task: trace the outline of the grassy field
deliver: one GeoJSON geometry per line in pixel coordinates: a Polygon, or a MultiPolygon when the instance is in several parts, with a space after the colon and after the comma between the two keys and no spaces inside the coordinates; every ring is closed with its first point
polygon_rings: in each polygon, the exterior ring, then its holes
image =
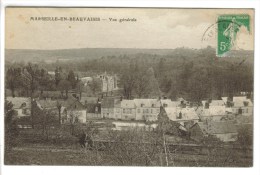
{"type": "MultiPolygon", "coordinates": [[[[5,164],[10,165],[58,165],[99,166],[146,166],[145,164],[132,162],[122,162],[115,159],[114,154],[107,151],[88,150],[88,149],[81,148],[77,145],[63,146],[50,146],[38,144],[33,144],[29,145],[16,147],[9,151],[5,152],[5,164]]],[[[169,160],[169,166],[187,167],[191,166],[196,167],[248,167],[252,166],[252,156],[245,156],[243,153],[235,151],[225,156],[217,151],[210,154],[196,154],[170,153],[167,155],[169,160]]],[[[157,153],[156,157],[149,166],[166,166],[164,153],[157,153]]]]}
{"type": "MultiPolygon", "coordinates": [[[[111,136],[106,135],[106,138],[111,141],[117,138],[116,142],[111,145],[108,144],[105,149],[100,149],[99,141],[94,141],[94,147],[91,151],[85,148],[81,148],[78,142],[78,137],[70,134],[70,130],[67,128],[59,128],[61,129],[50,130],[48,138],[42,135],[42,131],[37,129],[33,130],[21,130],[19,136],[15,139],[16,143],[11,149],[6,149],[4,157],[6,165],[56,165],[101,166],[167,166],[166,157],[167,157],[169,166],[186,167],[251,167],[253,164],[252,150],[248,149],[246,153],[244,149],[232,149],[232,145],[226,145],[230,148],[220,147],[214,144],[212,148],[204,147],[200,148],[196,147],[191,149],[190,148],[194,143],[175,138],[166,140],[176,144],[183,144],[182,146],[172,147],[169,144],[167,153],[166,155],[162,143],[161,137],[157,137],[150,132],[128,131],[112,132],[111,136]],[[128,144],[130,140],[133,144],[128,144]],[[148,142],[152,144],[143,144],[148,142]],[[158,144],[160,146],[154,146],[158,144]]],[[[100,140],[101,132],[97,134],[100,140]]]]}

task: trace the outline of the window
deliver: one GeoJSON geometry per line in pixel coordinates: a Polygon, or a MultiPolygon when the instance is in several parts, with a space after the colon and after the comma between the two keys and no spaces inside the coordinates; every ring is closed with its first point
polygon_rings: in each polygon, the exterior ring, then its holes
{"type": "Polygon", "coordinates": [[[168,105],[164,103],[163,106],[163,107],[167,107],[168,105]]]}
{"type": "Polygon", "coordinates": [[[152,104],[152,107],[155,107],[155,104],[152,104]]]}
{"type": "Polygon", "coordinates": [[[140,113],[141,112],[140,109],[137,109],[137,113],[140,113]]]}
{"type": "Polygon", "coordinates": [[[153,109],[151,109],[151,113],[153,113],[153,109]]]}
{"type": "Polygon", "coordinates": [[[141,104],[141,107],[144,107],[144,104],[141,104]]]}
{"type": "Polygon", "coordinates": [[[123,109],[123,113],[125,113],[125,109],[123,109]]]}

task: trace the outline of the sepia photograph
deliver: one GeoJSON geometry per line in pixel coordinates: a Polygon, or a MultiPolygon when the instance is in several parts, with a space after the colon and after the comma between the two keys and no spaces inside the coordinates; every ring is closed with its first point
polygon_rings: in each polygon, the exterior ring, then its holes
{"type": "Polygon", "coordinates": [[[255,10],[248,8],[117,8],[28,7],[5,7],[5,16],[4,83],[4,127],[4,165],[25,165],[44,166],[48,165],[85,166],[176,167],[253,167],[254,137],[254,70],[255,10]]]}

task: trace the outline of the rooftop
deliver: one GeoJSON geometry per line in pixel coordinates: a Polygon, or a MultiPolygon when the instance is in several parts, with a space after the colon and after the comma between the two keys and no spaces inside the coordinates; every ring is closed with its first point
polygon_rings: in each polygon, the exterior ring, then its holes
{"type": "Polygon", "coordinates": [[[166,113],[170,120],[174,121],[183,120],[199,120],[199,118],[197,114],[194,109],[195,108],[188,108],[172,107],[168,107],[164,108],[166,112],[166,113]],[[182,114],[181,118],[179,118],[180,113],[182,114]]]}
{"type": "Polygon", "coordinates": [[[31,108],[31,103],[30,98],[26,97],[6,97],[6,100],[10,102],[12,102],[13,106],[14,109],[23,108],[23,107],[30,108],[31,108]]]}
{"type": "Polygon", "coordinates": [[[209,121],[211,122],[199,122],[197,123],[201,129],[205,134],[219,134],[232,133],[236,133],[237,131],[236,126],[232,123],[234,122],[228,121],[219,122],[213,121],[209,121]]]}

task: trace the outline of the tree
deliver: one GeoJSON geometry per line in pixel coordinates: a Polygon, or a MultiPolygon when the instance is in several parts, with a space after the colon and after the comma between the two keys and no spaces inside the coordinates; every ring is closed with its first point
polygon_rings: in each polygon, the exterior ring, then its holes
{"type": "Polygon", "coordinates": [[[121,77],[120,81],[123,87],[123,95],[124,95],[126,99],[131,99],[132,97],[135,85],[136,78],[135,80],[135,78],[133,66],[130,65],[128,69],[123,72],[121,77]]]}
{"type": "Polygon", "coordinates": [[[148,97],[156,98],[157,97],[161,96],[161,93],[157,79],[156,80],[154,70],[151,66],[146,72],[145,75],[146,80],[147,78],[147,87],[146,91],[148,92],[148,97]]]}
{"type": "Polygon", "coordinates": [[[6,151],[11,149],[15,146],[19,132],[16,121],[15,117],[17,114],[17,113],[13,108],[13,104],[11,102],[7,101],[5,101],[5,116],[4,121],[5,125],[5,149],[6,151]]]}
{"type": "Polygon", "coordinates": [[[48,88],[50,81],[48,75],[48,73],[43,69],[40,70],[39,83],[39,88],[41,92],[41,96],[42,95],[44,90],[48,88]]]}
{"type": "Polygon", "coordinates": [[[32,128],[34,128],[34,119],[33,110],[34,110],[32,106],[33,102],[34,93],[37,88],[38,88],[39,82],[40,72],[41,72],[39,68],[38,69],[38,65],[29,63],[25,67],[22,73],[22,78],[23,86],[30,92],[31,104],[31,114],[32,128]]]}
{"type": "Polygon", "coordinates": [[[71,110],[69,114],[70,126],[71,135],[75,135],[75,126],[79,123],[79,119],[80,113],[78,111],[72,110],[71,110]]]}
{"type": "Polygon", "coordinates": [[[126,166],[134,166],[138,165],[145,166],[154,166],[160,164],[155,161],[158,161],[158,153],[161,153],[163,151],[163,147],[161,143],[161,137],[157,134],[153,132],[147,132],[144,130],[133,127],[132,129],[119,131],[108,130],[105,137],[110,143],[106,150],[105,154],[108,154],[117,165],[126,166]]]}
{"type": "Polygon", "coordinates": [[[70,70],[68,74],[67,80],[71,83],[71,87],[74,89],[76,86],[77,81],[76,80],[74,72],[71,70],[70,70]]]}
{"type": "Polygon", "coordinates": [[[149,81],[147,77],[142,73],[140,73],[136,76],[135,87],[135,93],[137,94],[138,98],[145,97],[149,94],[148,85],[149,85],[149,81]]]}
{"type": "Polygon", "coordinates": [[[55,83],[57,88],[59,83],[62,79],[62,74],[61,76],[62,72],[62,68],[60,67],[56,67],[55,72],[55,83]]]}
{"type": "Polygon", "coordinates": [[[67,80],[61,80],[59,83],[58,88],[61,92],[62,95],[63,97],[64,91],[66,96],[64,97],[68,98],[68,92],[71,88],[71,83],[67,80]]]}
{"type": "Polygon", "coordinates": [[[247,150],[251,147],[252,147],[253,143],[253,131],[252,127],[254,126],[246,125],[240,125],[239,129],[238,130],[238,137],[237,141],[241,147],[244,152],[245,156],[247,154],[247,150]]]}
{"type": "Polygon", "coordinates": [[[61,114],[61,110],[62,106],[61,102],[60,103],[58,100],[56,105],[58,110],[59,124],[60,126],[62,123],[61,114]]]}
{"type": "Polygon", "coordinates": [[[179,124],[176,123],[171,121],[170,120],[164,108],[161,105],[160,109],[160,113],[158,115],[158,119],[157,124],[158,122],[157,131],[157,132],[160,136],[161,134],[163,145],[164,151],[166,164],[167,166],[169,165],[168,158],[167,148],[166,137],[165,138],[166,133],[176,135],[176,136],[179,135],[179,129],[178,131],[179,124]]]}
{"type": "Polygon", "coordinates": [[[51,127],[53,126],[57,126],[58,122],[57,115],[55,111],[47,109],[39,105],[37,101],[35,100],[34,100],[32,105],[34,109],[33,112],[34,117],[35,115],[34,121],[35,119],[35,128],[39,128],[39,126],[42,130],[42,134],[47,140],[49,139],[50,131],[51,127]]]}
{"type": "Polygon", "coordinates": [[[20,83],[21,72],[21,68],[10,67],[7,71],[6,74],[6,82],[7,88],[9,88],[10,89],[12,93],[12,97],[15,97],[15,94],[14,93],[16,88],[18,88],[20,83]]]}
{"type": "Polygon", "coordinates": [[[97,79],[98,78],[93,78],[93,79],[90,83],[89,81],[89,86],[95,96],[96,93],[101,91],[101,82],[102,84],[101,80],[97,79]]]}

